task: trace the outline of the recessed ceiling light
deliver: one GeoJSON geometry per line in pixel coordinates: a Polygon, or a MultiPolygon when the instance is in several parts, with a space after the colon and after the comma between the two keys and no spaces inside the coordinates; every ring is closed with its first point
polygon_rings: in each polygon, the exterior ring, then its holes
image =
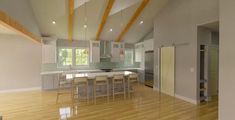
{"type": "Polygon", "coordinates": [[[112,27],[109,31],[112,32],[113,31],[112,27]]]}
{"type": "Polygon", "coordinates": [[[56,21],[52,21],[52,24],[56,24],[56,21]]]}
{"type": "Polygon", "coordinates": [[[143,24],[145,22],[141,21],[140,22],[139,24],[143,24]]]}
{"type": "Polygon", "coordinates": [[[85,25],[83,25],[84,28],[88,28],[87,27],[86,23],[85,25]]]}

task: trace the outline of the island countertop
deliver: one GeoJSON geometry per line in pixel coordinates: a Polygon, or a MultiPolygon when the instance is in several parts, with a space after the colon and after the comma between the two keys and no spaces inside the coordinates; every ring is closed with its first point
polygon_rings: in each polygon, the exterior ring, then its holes
{"type": "MultiPolygon", "coordinates": [[[[102,72],[102,70],[98,69],[86,69],[88,70],[84,69],[86,70],[67,70],[61,71],[63,70],[53,71],[44,71],[39,74],[44,75],[48,75],[59,74],[63,73],[67,74],[72,73],[79,73],[94,72],[102,72]]],[[[114,68],[113,71],[121,71],[136,70],[141,70],[141,68],[114,68]]]]}
{"type": "Polygon", "coordinates": [[[80,73],[70,74],[66,74],[66,79],[72,79],[76,77],[88,77],[88,79],[93,79],[97,76],[102,76],[113,77],[115,75],[124,74],[122,75],[127,76],[134,73],[135,72],[127,71],[116,71],[112,72],[104,72],[90,73],[80,73]]]}

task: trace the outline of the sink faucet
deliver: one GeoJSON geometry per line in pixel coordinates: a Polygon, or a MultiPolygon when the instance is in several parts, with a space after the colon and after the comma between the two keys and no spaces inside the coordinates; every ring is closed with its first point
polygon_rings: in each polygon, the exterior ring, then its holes
{"type": "Polygon", "coordinates": [[[69,70],[72,70],[72,65],[69,65],[69,70]]]}

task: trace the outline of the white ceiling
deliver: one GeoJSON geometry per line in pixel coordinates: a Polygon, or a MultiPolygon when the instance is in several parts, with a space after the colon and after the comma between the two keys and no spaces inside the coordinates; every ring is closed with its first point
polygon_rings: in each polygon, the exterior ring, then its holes
{"type": "MultiPolygon", "coordinates": [[[[67,31],[68,31],[67,27],[68,20],[67,22],[68,16],[68,0],[29,0],[31,4],[41,32],[44,36],[45,35],[55,36],[61,39],[67,39],[67,31]],[[56,23],[54,26],[52,23],[55,19],[56,23]]],[[[109,0],[75,0],[75,6],[74,27],[74,31],[73,40],[94,40],[101,20],[107,4],[109,0]],[[87,24],[88,28],[84,30],[83,25],[87,24]],[[87,22],[85,22],[85,18],[87,18],[87,22]]],[[[143,0],[116,0],[111,11],[110,15],[102,32],[100,38],[102,40],[115,40],[128,22],[131,17],[142,1],[143,0]],[[113,30],[111,33],[109,30],[111,27],[113,30]]],[[[129,32],[125,35],[123,39],[125,42],[134,43],[140,40],[144,36],[151,30],[153,29],[153,20],[155,16],[159,11],[167,2],[169,0],[150,0],[149,4],[146,7],[135,23],[134,23],[129,32]],[[141,25],[138,23],[143,20],[145,22],[141,25]]]]}
{"type": "Polygon", "coordinates": [[[0,24],[0,34],[8,34],[13,35],[17,35],[19,34],[14,31],[0,24]]]}

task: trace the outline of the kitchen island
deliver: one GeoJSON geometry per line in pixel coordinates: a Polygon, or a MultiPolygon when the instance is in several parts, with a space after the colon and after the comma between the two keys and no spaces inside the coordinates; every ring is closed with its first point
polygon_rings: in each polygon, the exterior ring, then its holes
{"type": "Polygon", "coordinates": [[[86,76],[90,79],[94,79],[95,76],[100,75],[106,75],[110,78],[111,77],[115,74],[122,74],[127,75],[134,72],[135,73],[137,73],[137,69],[140,69],[138,68],[125,68],[123,69],[119,69],[115,70],[115,69],[111,72],[103,72],[103,71],[98,69],[86,70],[79,70],[61,71],[51,71],[43,72],[41,73],[42,79],[42,90],[53,90],[58,88],[58,76],[61,74],[65,74],[67,79],[70,80],[74,77],[85,76],[86,76]],[[124,71],[127,70],[129,71],[124,71]]]}

